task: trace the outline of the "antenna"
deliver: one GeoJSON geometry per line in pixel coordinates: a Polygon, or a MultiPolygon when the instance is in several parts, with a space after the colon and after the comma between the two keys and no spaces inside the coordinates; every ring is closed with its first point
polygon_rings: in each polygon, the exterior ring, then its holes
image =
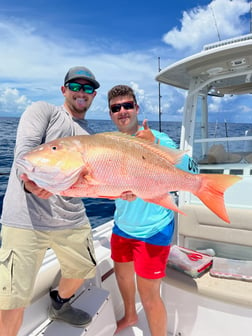
{"type": "MultiPolygon", "coordinates": [[[[158,104],[159,108],[158,106],[159,116],[159,130],[161,133],[161,112],[162,114],[161,109],[161,101],[160,86],[160,82],[158,82],[158,102],[159,102],[158,104]]],[[[160,57],[158,57],[158,72],[162,71],[161,70],[160,65],[160,57]]]]}
{"type": "Polygon", "coordinates": [[[250,33],[252,33],[252,0],[250,3],[250,33]]]}
{"type": "Polygon", "coordinates": [[[216,19],[213,8],[212,7],[210,3],[209,6],[211,10],[215,25],[219,41],[221,41],[221,40],[218,28],[216,19]]]}

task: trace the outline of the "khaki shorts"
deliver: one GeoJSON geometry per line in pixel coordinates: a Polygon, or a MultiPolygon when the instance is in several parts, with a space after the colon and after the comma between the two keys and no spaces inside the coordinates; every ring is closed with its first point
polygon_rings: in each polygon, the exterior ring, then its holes
{"type": "Polygon", "coordinates": [[[48,247],[54,250],[60,264],[62,277],[66,278],[83,279],[91,278],[95,276],[96,263],[91,233],[90,225],[86,224],[80,228],[51,231],[43,231],[20,229],[2,225],[2,246],[0,249],[0,309],[13,309],[27,306],[30,302],[32,297],[33,289],[37,274],[43,261],[44,256],[48,247]]]}

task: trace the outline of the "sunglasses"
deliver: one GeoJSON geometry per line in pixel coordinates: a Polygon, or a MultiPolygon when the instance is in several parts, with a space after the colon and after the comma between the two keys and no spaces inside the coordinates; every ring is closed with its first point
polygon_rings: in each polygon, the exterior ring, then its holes
{"type": "Polygon", "coordinates": [[[110,106],[110,109],[112,113],[116,113],[120,111],[122,106],[125,110],[128,110],[133,109],[135,105],[133,101],[129,101],[127,102],[116,104],[114,104],[110,106]]]}
{"type": "Polygon", "coordinates": [[[65,86],[69,88],[70,90],[74,92],[78,92],[82,89],[85,93],[90,94],[91,94],[95,91],[94,87],[88,84],[83,84],[72,82],[68,83],[65,86]]]}

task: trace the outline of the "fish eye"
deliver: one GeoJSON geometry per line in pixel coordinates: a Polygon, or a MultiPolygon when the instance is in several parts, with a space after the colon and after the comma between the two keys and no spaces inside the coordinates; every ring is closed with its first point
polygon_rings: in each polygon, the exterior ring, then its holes
{"type": "Polygon", "coordinates": [[[53,146],[50,148],[54,151],[57,150],[57,146],[53,146]]]}

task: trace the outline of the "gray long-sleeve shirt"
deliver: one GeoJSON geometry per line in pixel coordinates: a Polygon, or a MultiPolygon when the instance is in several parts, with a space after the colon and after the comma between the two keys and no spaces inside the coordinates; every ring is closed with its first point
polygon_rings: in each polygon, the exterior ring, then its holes
{"type": "Polygon", "coordinates": [[[35,147],[43,143],[62,137],[85,134],[90,134],[86,120],[75,119],[65,110],[64,106],[56,106],[43,102],[36,102],[27,108],[21,117],[17,131],[14,160],[10,175],[6,193],[4,198],[1,224],[14,227],[42,230],[51,230],[66,229],[83,225],[88,220],[83,202],[80,198],[63,197],[54,195],[47,199],[42,199],[30,193],[26,193],[18,172],[15,165],[16,158],[35,147]]]}

